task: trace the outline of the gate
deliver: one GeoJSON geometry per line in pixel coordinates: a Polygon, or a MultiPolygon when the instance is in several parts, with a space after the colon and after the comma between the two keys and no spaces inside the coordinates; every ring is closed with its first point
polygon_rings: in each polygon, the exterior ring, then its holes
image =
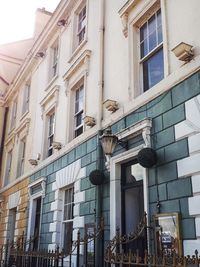
{"type": "Polygon", "coordinates": [[[125,267],[138,266],[159,267],[194,267],[192,266],[200,267],[200,257],[197,250],[195,250],[194,255],[180,256],[174,252],[166,254],[159,256],[153,253],[149,253],[148,249],[140,250],[137,249],[132,251],[131,246],[127,246],[136,240],[142,235],[146,234],[147,229],[148,229],[147,225],[146,214],[145,214],[142,220],[138,225],[135,231],[126,235],[121,235],[118,227],[115,237],[107,243],[105,250],[104,259],[105,267],[125,267]]]}

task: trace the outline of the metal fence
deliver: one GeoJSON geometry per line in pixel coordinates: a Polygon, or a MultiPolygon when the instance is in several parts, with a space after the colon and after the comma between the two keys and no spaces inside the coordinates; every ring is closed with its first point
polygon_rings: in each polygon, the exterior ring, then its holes
{"type": "Polygon", "coordinates": [[[146,237],[148,227],[147,226],[146,213],[142,220],[138,225],[135,231],[125,235],[121,235],[118,227],[115,237],[107,243],[105,250],[104,259],[105,267],[109,267],[113,266],[118,267],[136,266],[161,267],[196,267],[200,267],[200,257],[197,250],[195,250],[194,255],[180,256],[174,251],[167,253],[163,253],[163,255],[156,255],[156,253],[150,253],[144,245],[142,248],[138,249],[139,247],[133,245],[137,240],[141,238],[141,236],[146,237]]]}
{"type": "Polygon", "coordinates": [[[106,255],[105,260],[105,266],[117,266],[147,266],[152,267],[150,266],[159,267],[183,267],[190,266],[190,267],[194,266],[199,267],[200,265],[200,257],[197,250],[196,249],[194,255],[191,256],[189,255],[181,257],[176,254],[164,255],[159,257],[153,254],[148,254],[147,250],[144,253],[144,257],[139,256],[139,251],[134,252],[130,251],[127,253],[123,252],[123,251],[119,253],[113,253],[113,252],[106,255]]]}
{"type": "Polygon", "coordinates": [[[45,250],[47,249],[39,250],[32,250],[31,248],[34,241],[33,237],[29,241],[25,241],[25,236],[20,237],[14,244],[14,242],[10,243],[9,240],[0,250],[0,267],[74,267],[72,266],[81,267],[95,267],[95,241],[98,237],[103,238],[103,219],[100,225],[97,229],[94,226],[93,230],[87,228],[83,237],[82,238],[80,232],[77,233],[77,239],[72,242],[71,250],[67,253],[63,250],[58,247],[54,250],[45,250]],[[75,259],[73,262],[73,258],[75,259]]]}

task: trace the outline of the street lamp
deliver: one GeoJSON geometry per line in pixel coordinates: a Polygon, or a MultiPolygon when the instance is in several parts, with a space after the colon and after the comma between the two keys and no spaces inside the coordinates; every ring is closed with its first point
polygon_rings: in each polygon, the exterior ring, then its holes
{"type": "Polygon", "coordinates": [[[101,142],[102,148],[106,158],[106,164],[105,164],[107,169],[109,170],[110,159],[112,154],[113,153],[116,146],[118,142],[118,137],[112,133],[111,127],[108,127],[104,132],[102,136],[99,138],[101,142]]]}

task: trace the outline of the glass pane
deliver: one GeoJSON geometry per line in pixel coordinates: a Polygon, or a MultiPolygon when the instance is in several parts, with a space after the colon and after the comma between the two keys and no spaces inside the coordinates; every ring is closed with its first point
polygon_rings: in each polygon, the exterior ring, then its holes
{"type": "Polygon", "coordinates": [[[82,85],[79,90],[79,94],[80,98],[83,98],[83,85],[82,85]]]}
{"type": "Polygon", "coordinates": [[[68,207],[68,215],[67,213],[68,219],[67,217],[68,220],[73,219],[72,216],[72,204],[69,204],[68,207]]]}
{"type": "Polygon", "coordinates": [[[141,58],[142,58],[148,54],[148,43],[146,38],[141,44],[141,58]]]}
{"type": "Polygon", "coordinates": [[[140,32],[140,41],[142,41],[147,38],[147,23],[146,23],[141,27],[140,32]]]}
{"type": "Polygon", "coordinates": [[[77,115],[76,116],[76,127],[77,127],[82,124],[83,114],[83,112],[82,112],[77,115]]]}
{"type": "Polygon", "coordinates": [[[67,222],[65,223],[64,224],[63,242],[63,248],[65,252],[66,253],[68,253],[66,254],[70,253],[72,244],[72,236],[73,226],[73,222],[67,222]]]}
{"type": "Polygon", "coordinates": [[[75,104],[75,112],[76,114],[79,110],[79,101],[76,101],[75,104]]]}
{"type": "Polygon", "coordinates": [[[26,142],[24,141],[23,140],[21,146],[22,144],[22,158],[26,157],[25,156],[25,154],[26,142]]]}
{"type": "Polygon", "coordinates": [[[75,102],[75,113],[76,113],[82,110],[83,108],[83,87],[79,87],[81,88],[76,91],[75,102]]]}
{"type": "Polygon", "coordinates": [[[83,17],[83,19],[86,15],[86,6],[85,6],[82,11],[83,17]]]}
{"type": "Polygon", "coordinates": [[[22,158],[21,162],[20,173],[21,176],[23,174],[24,170],[24,160],[22,158]]]}
{"type": "Polygon", "coordinates": [[[49,116],[49,135],[53,134],[54,132],[54,126],[55,118],[55,114],[53,114],[49,116]]]}
{"type": "Polygon", "coordinates": [[[161,11],[160,9],[157,13],[157,23],[158,27],[162,25],[161,16],[161,11]]]}
{"type": "Polygon", "coordinates": [[[158,37],[158,44],[159,44],[163,41],[162,30],[162,26],[161,26],[157,29],[158,33],[157,31],[158,37]]]}
{"type": "Polygon", "coordinates": [[[81,127],[75,131],[75,137],[76,137],[83,133],[83,127],[81,127]]]}
{"type": "Polygon", "coordinates": [[[78,100],[79,98],[79,90],[76,91],[76,95],[75,99],[78,100]]]}
{"type": "Polygon", "coordinates": [[[67,198],[67,202],[68,204],[72,202],[72,198],[71,200],[72,196],[71,197],[72,193],[72,189],[68,189],[67,192],[68,190],[67,198]]]}
{"type": "Polygon", "coordinates": [[[126,226],[125,224],[126,232],[127,233],[133,232],[136,228],[138,224],[141,220],[143,213],[143,190],[142,186],[135,187],[127,189],[126,188],[125,195],[125,220],[126,226]],[[134,214],[133,216],[133,212],[134,210],[134,214]]]}
{"type": "Polygon", "coordinates": [[[143,64],[143,73],[144,87],[144,91],[148,90],[150,88],[156,84],[163,79],[164,75],[164,71],[163,54],[163,49],[161,49],[146,61],[143,64]]]}
{"type": "Polygon", "coordinates": [[[64,204],[65,204],[69,203],[67,202],[68,198],[68,190],[65,190],[64,204]]]}
{"type": "Polygon", "coordinates": [[[63,220],[66,221],[64,220],[68,220],[68,205],[65,205],[64,208],[64,216],[63,220]]]}
{"type": "Polygon", "coordinates": [[[53,134],[51,137],[50,135],[49,142],[49,147],[51,147],[53,142],[53,136],[54,138],[53,134]]]}
{"type": "Polygon", "coordinates": [[[135,164],[131,166],[131,172],[132,176],[134,176],[136,181],[143,180],[143,168],[140,164],[136,163],[138,164],[135,164]]]}
{"type": "Polygon", "coordinates": [[[156,35],[156,31],[153,31],[149,36],[149,52],[153,50],[157,45],[156,35]]]}
{"type": "Polygon", "coordinates": [[[149,83],[149,66],[148,61],[145,61],[143,64],[143,81],[144,91],[148,90],[150,88],[149,83]]]}
{"type": "Polygon", "coordinates": [[[58,47],[57,46],[53,48],[53,62],[54,64],[57,60],[58,48],[58,47]]]}
{"type": "Polygon", "coordinates": [[[53,153],[53,149],[51,147],[48,151],[48,156],[51,156],[53,153]]]}
{"type": "Polygon", "coordinates": [[[149,34],[148,32],[149,35],[154,31],[156,30],[156,24],[155,15],[153,15],[148,21],[148,28],[149,34]]]}
{"type": "Polygon", "coordinates": [[[126,182],[125,180],[127,186],[128,183],[129,184],[134,184],[136,181],[134,176],[130,174],[131,175],[126,175],[126,182]]]}
{"type": "Polygon", "coordinates": [[[81,32],[80,32],[78,36],[79,36],[79,45],[84,38],[85,34],[85,27],[84,27],[81,32]]]}

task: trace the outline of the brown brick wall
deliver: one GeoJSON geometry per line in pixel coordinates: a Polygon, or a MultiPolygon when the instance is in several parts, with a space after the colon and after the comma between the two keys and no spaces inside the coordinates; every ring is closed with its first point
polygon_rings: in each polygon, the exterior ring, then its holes
{"type": "Polygon", "coordinates": [[[12,187],[2,193],[3,201],[1,204],[2,209],[0,225],[0,246],[5,243],[6,237],[6,227],[8,219],[9,210],[8,209],[8,200],[10,195],[18,191],[20,191],[20,199],[19,204],[17,208],[17,214],[16,219],[15,230],[18,229],[18,235],[14,237],[16,238],[22,235],[25,231],[28,215],[28,208],[27,210],[28,204],[28,190],[29,178],[26,178],[22,181],[21,181],[12,187]]]}

